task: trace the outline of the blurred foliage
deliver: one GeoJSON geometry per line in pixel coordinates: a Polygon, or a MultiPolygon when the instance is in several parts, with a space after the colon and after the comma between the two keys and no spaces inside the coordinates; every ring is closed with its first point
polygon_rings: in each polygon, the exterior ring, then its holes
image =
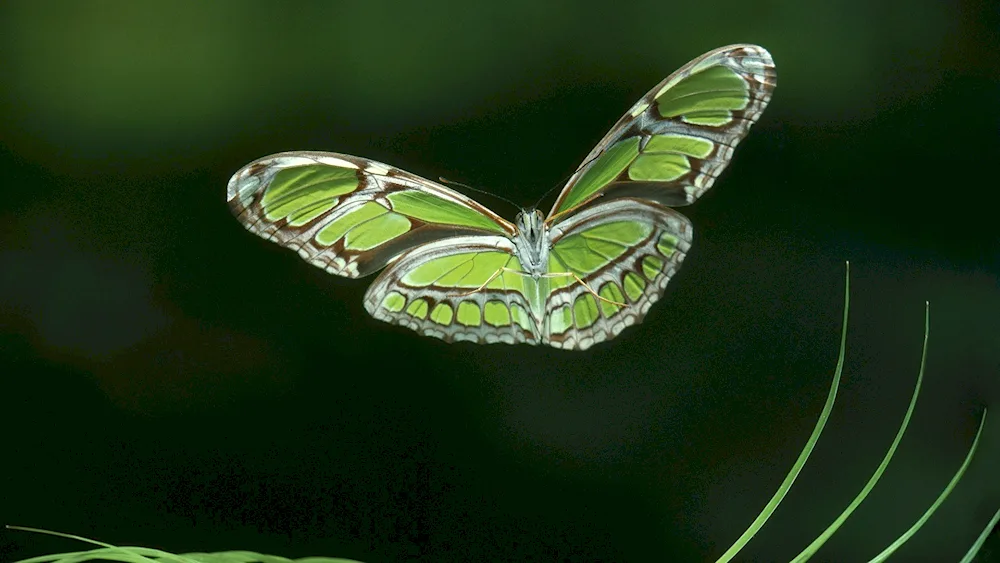
{"type": "Polygon", "coordinates": [[[309,120],[309,110],[334,116],[337,126],[356,131],[379,124],[398,128],[434,125],[516,99],[526,104],[570,82],[580,85],[626,80],[631,84],[653,84],[680,62],[725,43],[754,42],[767,46],[780,67],[777,110],[808,122],[859,120],[924,94],[953,72],[969,65],[970,52],[963,39],[968,16],[952,4],[929,0],[870,2],[859,0],[815,3],[771,1],[753,2],[535,2],[526,0],[498,3],[355,1],[280,3],[262,0],[230,2],[96,0],[91,2],[45,0],[6,2],[0,13],[0,45],[5,55],[0,101],[1,141],[23,156],[55,169],[73,168],[76,160],[97,161],[122,153],[145,162],[208,161],[206,151],[221,144],[237,144],[284,119],[309,120]]]}

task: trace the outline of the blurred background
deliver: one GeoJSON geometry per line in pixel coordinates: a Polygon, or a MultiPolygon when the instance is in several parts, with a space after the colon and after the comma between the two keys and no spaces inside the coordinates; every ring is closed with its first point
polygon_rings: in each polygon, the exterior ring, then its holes
{"type": "MultiPolygon", "coordinates": [[[[786,562],[821,532],[864,485],[896,433],[917,377],[925,301],[930,301],[931,334],[925,385],[909,430],[881,483],[818,558],[831,561],[868,560],[905,531],[935,499],[962,462],[986,406],[993,408],[972,466],[946,503],[899,554],[899,561],[957,561],[1000,504],[1000,254],[995,171],[1000,153],[1000,7],[990,0],[621,2],[224,2],[10,1],[0,4],[0,401],[0,523],[50,528],[122,545],[142,545],[178,552],[241,549],[292,557],[337,556],[367,561],[705,561],[717,558],[753,520],[793,463],[821,410],[836,361],[842,314],[845,260],[851,262],[851,317],[843,385],[827,431],[785,502],[739,559],[786,562]],[[662,78],[704,51],[735,42],[760,43],[777,61],[778,86],[771,104],[713,190],[685,212],[695,224],[695,243],[683,267],[642,325],[584,353],[529,347],[451,345],[370,319],[361,304],[368,281],[335,278],[245,231],[226,209],[224,188],[231,174],[254,158],[289,149],[329,150],[369,157],[430,178],[445,176],[529,205],[565,179],[623,112],[662,78]]],[[[84,547],[68,540],[0,530],[2,561],[84,547]]],[[[502,201],[472,195],[510,218],[516,210],[502,201]]],[[[1000,556],[996,534],[980,560],[1000,556]]]]}

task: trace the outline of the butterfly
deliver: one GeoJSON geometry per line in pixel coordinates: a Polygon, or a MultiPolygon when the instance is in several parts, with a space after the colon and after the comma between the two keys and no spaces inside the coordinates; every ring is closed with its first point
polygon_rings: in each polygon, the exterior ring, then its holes
{"type": "Polygon", "coordinates": [[[679,267],[692,242],[692,224],[673,208],[694,202],[711,187],[731,159],[734,149],[767,106],[776,82],[773,60],[764,48],[741,43],[710,51],[677,70],[640,99],[611,129],[568,180],[547,216],[537,209],[521,209],[513,224],[474,200],[433,181],[372,160],[338,153],[306,151],[285,152],[258,159],[236,172],[227,185],[227,201],[233,213],[250,232],[297,251],[302,258],[332,274],[356,279],[385,268],[365,293],[364,306],[373,317],[451,342],[546,344],[558,348],[584,350],[641,321],[679,267]]]}

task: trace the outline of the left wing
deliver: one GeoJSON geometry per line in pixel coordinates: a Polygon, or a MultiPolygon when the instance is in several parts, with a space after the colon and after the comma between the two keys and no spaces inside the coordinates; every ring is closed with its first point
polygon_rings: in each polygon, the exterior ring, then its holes
{"type": "Polygon", "coordinates": [[[689,205],[710,188],[731,159],[734,148],[765,109],[775,85],[776,73],[770,54],[761,47],[753,45],[732,45],[714,50],[693,60],[661,82],[634,105],[591,152],[560,193],[546,220],[551,223],[561,219],[597,196],[643,198],[671,206],[689,205]]]}
{"type": "Polygon", "coordinates": [[[247,229],[260,236],[297,251],[303,259],[334,274],[352,278],[364,276],[382,268],[404,252],[420,244],[462,235],[484,235],[513,236],[514,226],[474,200],[434,182],[375,161],[343,154],[308,151],[296,151],[272,155],[253,162],[239,170],[228,183],[227,198],[232,212],[247,229]]]}

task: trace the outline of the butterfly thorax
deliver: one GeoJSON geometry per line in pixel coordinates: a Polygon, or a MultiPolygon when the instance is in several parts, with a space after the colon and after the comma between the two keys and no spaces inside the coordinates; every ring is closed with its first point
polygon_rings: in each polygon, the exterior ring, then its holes
{"type": "Polygon", "coordinates": [[[522,209],[515,218],[515,224],[517,231],[513,239],[522,268],[536,279],[547,272],[547,268],[549,248],[549,237],[547,227],[544,221],[544,217],[540,211],[535,209],[522,209]]]}

